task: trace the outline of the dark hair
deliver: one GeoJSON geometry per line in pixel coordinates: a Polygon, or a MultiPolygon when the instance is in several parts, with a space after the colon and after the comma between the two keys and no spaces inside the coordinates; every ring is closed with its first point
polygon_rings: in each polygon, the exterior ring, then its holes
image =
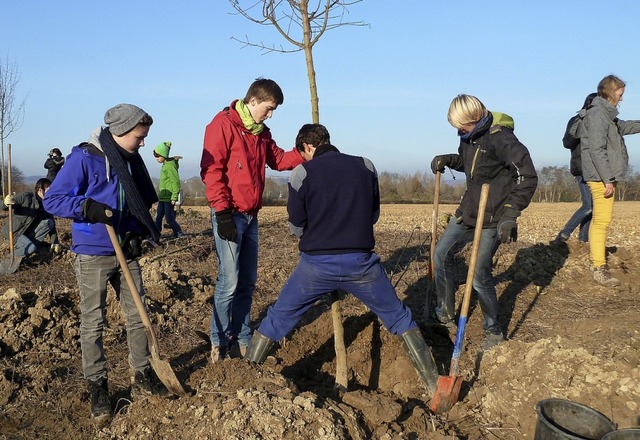
{"type": "Polygon", "coordinates": [[[330,143],[330,135],[326,127],[320,124],[305,124],[300,129],[296,137],[295,145],[297,150],[301,152],[304,151],[303,143],[310,144],[317,148],[318,147],[330,143]]]}
{"type": "Polygon", "coordinates": [[[35,194],[37,194],[39,190],[45,191],[46,189],[50,187],[52,182],[49,179],[45,178],[39,178],[35,184],[34,190],[35,194]]]}
{"type": "Polygon", "coordinates": [[[50,154],[57,154],[58,156],[62,156],[62,153],[60,149],[56,148],[52,148],[50,152],[50,154]]]}
{"type": "Polygon", "coordinates": [[[250,86],[243,101],[248,104],[252,98],[256,98],[258,103],[270,100],[273,100],[278,106],[284,103],[284,96],[282,91],[278,84],[273,80],[262,78],[258,78],[250,86]]]}
{"type": "Polygon", "coordinates": [[[153,124],[153,120],[151,116],[149,114],[145,114],[138,123],[137,125],[147,126],[151,126],[153,124]]]}
{"type": "Polygon", "coordinates": [[[590,93],[585,99],[582,109],[586,109],[590,107],[592,104],[593,99],[599,95],[596,93],[590,93]]]}

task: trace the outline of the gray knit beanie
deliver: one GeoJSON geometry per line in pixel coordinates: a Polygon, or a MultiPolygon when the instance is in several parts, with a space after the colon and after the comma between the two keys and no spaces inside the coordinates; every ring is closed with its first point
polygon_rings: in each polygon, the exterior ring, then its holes
{"type": "Polygon", "coordinates": [[[104,121],[109,127],[110,132],[114,135],[121,136],[135,128],[146,113],[143,109],[131,104],[119,104],[106,111],[104,118],[104,121]]]}

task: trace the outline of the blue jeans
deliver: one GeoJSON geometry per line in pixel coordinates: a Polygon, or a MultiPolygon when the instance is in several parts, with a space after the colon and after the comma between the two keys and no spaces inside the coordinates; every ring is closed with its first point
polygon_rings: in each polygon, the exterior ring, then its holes
{"type": "Polygon", "coordinates": [[[162,221],[164,217],[172,230],[175,238],[182,232],[180,227],[175,218],[175,211],[174,207],[171,202],[158,202],[156,215],[155,224],[159,232],[162,232],[162,221]]]}
{"type": "MultiPolygon", "coordinates": [[[[472,242],[475,230],[458,223],[453,216],[436,246],[434,257],[436,294],[437,298],[436,315],[440,321],[445,322],[454,320],[455,308],[455,254],[463,249],[466,244],[472,242]]],[[[502,331],[501,327],[498,321],[498,304],[496,291],[492,273],[492,259],[500,243],[496,229],[482,229],[473,281],[473,287],[478,294],[478,300],[484,317],[483,329],[492,333],[498,333],[502,331]]]]}
{"type": "MultiPolygon", "coordinates": [[[[79,290],[81,315],[80,324],[80,337],[84,378],[94,381],[107,377],[106,360],[103,345],[103,330],[107,324],[106,312],[107,284],[110,283],[114,289],[126,318],[127,339],[129,348],[129,364],[136,371],[142,371],[148,367],[150,355],[146,332],[124,275],[120,269],[116,256],[97,256],[78,254],[74,264],[79,290]]],[[[129,260],[127,263],[144,305],[144,293],[142,281],[141,270],[137,260],[129,260]]]]}
{"type": "Polygon", "coordinates": [[[576,228],[580,226],[578,237],[579,240],[583,242],[588,242],[589,230],[592,217],[593,205],[591,193],[589,188],[582,176],[576,176],[576,180],[580,191],[582,205],[575,212],[560,232],[560,236],[564,239],[568,239],[576,228]]]}
{"type": "Polygon", "coordinates": [[[275,304],[269,307],[267,315],[257,331],[272,340],[279,340],[286,336],[295,326],[303,315],[320,297],[336,290],[342,290],[350,293],[359,299],[380,318],[390,333],[398,335],[416,327],[410,311],[399,299],[376,254],[368,252],[330,255],[313,255],[302,253],[298,265],[284,285],[275,304]]]}
{"type": "Polygon", "coordinates": [[[235,339],[242,345],[248,345],[251,338],[250,313],[257,276],[258,252],[258,217],[240,213],[234,213],[233,218],[237,232],[237,237],[234,243],[219,237],[215,211],[211,209],[212,224],[214,240],[218,262],[218,272],[213,301],[213,310],[210,325],[210,338],[213,346],[228,346],[231,340],[235,339]]]}
{"type": "Polygon", "coordinates": [[[33,230],[19,236],[16,240],[14,246],[14,251],[16,256],[27,256],[35,253],[42,244],[45,238],[49,236],[53,245],[58,243],[57,233],[54,220],[50,218],[47,218],[40,221],[33,230]]]}

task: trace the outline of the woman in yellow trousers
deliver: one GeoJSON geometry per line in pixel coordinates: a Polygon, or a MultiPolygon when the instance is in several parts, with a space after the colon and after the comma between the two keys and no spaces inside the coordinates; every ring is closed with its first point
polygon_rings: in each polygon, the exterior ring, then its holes
{"type": "Polygon", "coordinates": [[[610,274],[606,259],[606,240],[608,228],[611,222],[615,197],[615,189],[618,182],[625,180],[628,170],[628,155],[623,136],[640,132],[640,120],[624,121],[617,118],[619,103],[622,101],[626,83],[614,75],[608,75],[601,80],[597,89],[598,96],[594,98],[582,121],[584,125],[581,137],[581,145],[583,176],[591,191],[593,202],[593,215],[589,233],[590,253],[594,281],[602,285],[613,288],[621,282],[610,274]]]}

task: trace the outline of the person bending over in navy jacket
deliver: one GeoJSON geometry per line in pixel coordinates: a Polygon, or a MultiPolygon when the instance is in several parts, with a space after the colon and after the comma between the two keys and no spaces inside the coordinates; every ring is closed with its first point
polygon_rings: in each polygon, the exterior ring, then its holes
{"type": "Polygon", "coordinates": [[[126,317],[129,362],[133,371],[131,393],[132,399],[151,394],[165,393],[150,365],[150,354],[146,332],[123,273],[119,266],[113,245],[104,224],[113,224],[127,259],[127,264],[144,304],[144,294],[140,267],[137,259],[141,254],[141,241],[148,237],[156,241],[160,235],[148,211],[158,199],[144,162],[138,151],[143,145],[153,120],[145,111],[131,104],[120,104],[106,111],[104,121],[108,126],[95,129],[89,140],[74,147],[43,200],[45,207],[52,215],[73,219],[71,251],[77,254],[74,266],[79,288],[81,316],[80,331],[83,370],[90,394],[92,418],[100,425],[111,419],[111,405],[108,394],[106,362],[102,335],[106,322],[107,283],[112,285],[126,317]]]}
{"type": "Polygon", "coordinates": [[[299,239],[300,259],[296,268],[284,285],[275,304],[269,307],[267,314],[250,341],[244,358],[252,362],[263,363],[275,342],[285,337],[294,327],[303,315],[319,298],[336,290],[346,291],[359,299],[380,318],[389,332],[402,337],[404,347],[422,379],[432,394],[436,388],[438,373],[434,360],[420,330],[412,318],[411,311],[399,299],[377,255],[374,251],[374,225],[379,218],[380,202],[377,172],[372,162],[365,158],[343,154],[330,143],[330,136],[326,128],[319,124],[305,124],[296,137],[296,148],[307,162],[296,167],[290,175],[288,204],[289,228],[299,239]]]}

